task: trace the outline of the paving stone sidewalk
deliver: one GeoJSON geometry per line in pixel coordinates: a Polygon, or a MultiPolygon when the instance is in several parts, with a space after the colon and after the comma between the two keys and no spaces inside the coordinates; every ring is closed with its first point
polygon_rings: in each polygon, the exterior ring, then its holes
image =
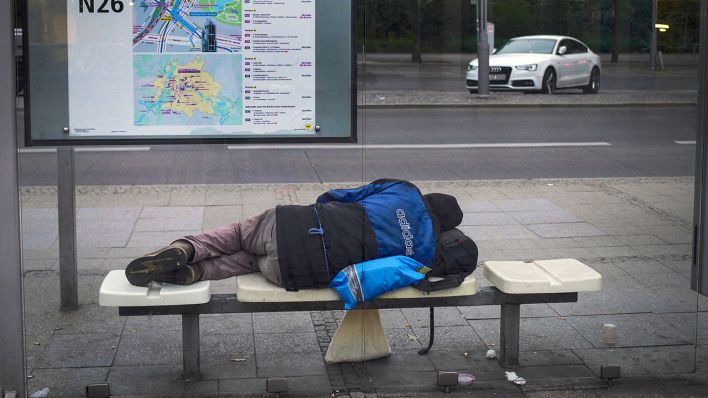
{"type": "Polygon", "coordinates": [[[697,90],[649,91],[627,90],[603,91],[597,94],[591,95],[584,94],[579,90],[560,91],[553,95],[515,93],[511,92],[494,92],[488,97],[484,98],[468,93],[463,87],[458,91],[452,92],[417,90],[395,91],[364,91],[360,96],[358,106],[365,108],[418,107],[439,107],[443,108],[458,107],[471,107],[478,108],[503,106],[508,107],[534,107],[538,106],[551,107],[626,106],[668,106],[695,105],[697,101],[697,90]]]}
{"type": "MultiPolygon", "coordinates": [[[[580,259],[604,275],[604,288],[600,293],[580,294],[578,303],[529,305],[522,308],[521,334],[521,367],[514,370],[529,381],[524,387],[505,381],[503,367],[483,355],[499,343],[499,307],[447,307],[436,311],[436,344],[428,356],[418,356],[417,351],[428,339],[428,309],[382,310],[383,324],[394,353],[390,358],[359,364],[324,365],[323,355],[342,315],[342,311],[265,314],[203,315],[201,331],[202,381],[187,383],[181,380],[181,321],[179,317],[119,317],[115,308],[98,307],[98,290],[103,277],[111,269],[122,269],[133,258],[187,233],[195,233],[255,214],[276,204],[310,204],[323,190],[360,184],[293,184],[155,186],[80,186],[77,191],[77,225],[80,309],[70,312],[59,311],[58,250],[56,195],[55,187],[21,187],[21,192],[28,392],[50,387],[51,397],[83,397],[86,384],[109,381],[114,397],[213,397],[264,396],[264,378],[275,376],[288,377],[292,396],[323,397],[336,396],[367,397],[442,396],[435,386],[435,370],[454,370],[475,374],[477,383],[458,388],[455,395],[527,397],[575,396],[574,390],[583,390],[581,396],[705,396],[708,392],[708,300],[689,289],[691,266],[693,178],[659,178],[416,182],[424,192],[444,192],[456,195],[465,213],[462,229],[478,242],[481,260],[532,259],[571,257],[580,259]],[[624,376],[609,393],[598,378],[600,364],[622,364],[624,376]],[[611,347],[598,340],[604,323],[616,323],[620,341],[611,347]]],[[[232,292],[233,279],[214,283],[216,293],[232,292]]],[[[481,286],[489,285],[479,269],[475,274],[481,286]]]]}

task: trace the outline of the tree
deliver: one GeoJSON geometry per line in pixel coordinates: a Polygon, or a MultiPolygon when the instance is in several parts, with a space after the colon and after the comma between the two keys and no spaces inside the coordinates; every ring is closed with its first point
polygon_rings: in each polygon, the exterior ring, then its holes
{"type": "Polygon", "coordinates": [[[613,0],[613,41],[611,61],[613,63],[619,63],[619,53],[620,33],[619,29],[620,13],[620,0],[613,0]]]}
{"type": "Polygon", "coordinates": [[[532,4],[526,0],[506,0],[502,1],[496,1],[490,4],[489,14],[494,16],[492,21],[499,30],[495,33],[495,40],[500,38],[500,42],[513,37],[541,33],[537,25],[537,18],[532,8],[532,4]]]}
{"type": "Polygon", "coordinates": [[[415,63],[422,63],[421,44],[420,10],[420,0],[409,0],[409,6],[411,18],[411,25],[413,32],[413,44],[411,52],[412,56],[411,61],[415,63]]]}

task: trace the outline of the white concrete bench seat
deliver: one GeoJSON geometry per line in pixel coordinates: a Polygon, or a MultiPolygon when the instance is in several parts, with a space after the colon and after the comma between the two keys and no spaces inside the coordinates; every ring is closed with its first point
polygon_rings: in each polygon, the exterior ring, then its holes
{"type": "MultiPolygon", "coordinates": [[[[519,352],[520,306],[524,304],[577,302],[579,292],[596,291],[602,287],[602,277],[588,266],[572,259],[528,261],[486,261],[483,273],[493,286],[479,288],[474,275],[468,276],[460,287],[427,294],[410,287],[396,290],[359,305],[358,309],[375,311],[354,311],[347,321],[348,330],[338,330],[331,345],[342,347],[351,352],[363,352],[367,349],[351,349],[352,333],[367,329],[367,339],[370,333],[384,334],[376,309],[393,308],[430,308],[430,338],[428,347],[421,350],[421,354],[430,350],[434,340],[434,307],[501,305],[499,359],[504,367],[519,366],[519,352]]],[[[295,292],[289,292],[270,283],[259,273],[236,277],[235,294],[211,294],[208,281],[189,286],[162,285],[143,288],[132,286],[126,281],[122,269],[108,274],[101,288],[99,303],[105,306],[119,306],[119,316],[166,315],[181,315],[183,338],[183,375],[188,378],[199,377],[199,314],[208,314],[299,311],[324,311],[344,308],[334,289],[308,289],[295,292]]],[[[388,353],[388,343],[384,339],[366,358],[388,353]]]]}
{"type": "MultiPolygon", "coordinates": [[[[119,307],[161,306],[197,304],[208,303],[211,298],[211,281],[203,281],[187,286],[154,283],[147,287],[140,287],[129,284],[123,270],[112,270],[104,279],[99,291],[99,302],[100,306],[119,307]]],[[[235,292],[240,302],[301,302],[342,301],[334,289],[327,288],[315,289],[305,289],[298,291],[290,292],[271,283],[264,278],[261,273],[254,273],[236,277],[236,287],[235,292]]],[[[379,299],[402,299],[461,296],[476,294],[476,280],[473,275],[469,275],[459,287],[426,294],[412,287],[408,287],[389,292],[379,297],[379,299]]]]}
{"type": "MultiPolygon", "coordinates": [[[[236,294],[240,302],[292,302],[315,301],[342,301],[334,289],[327,288],[315,289],[304,289],[297,291],[288,291],[271,283],[264,278],[261,273],[254,273],[236,277],[236,294]]],[[[458,288],[447,289],[427,294],[413,287],[407,287],[388,292],[378,297],[380,299],[405,299],[464,296],[476,294],[476,278],[470,274],[458,288]]]]}
{"type": "Polygon", "coordinates": [[[196,304],[208,303],[211,299],[211,281],[203,281],[187,286],[153,283],[147,287],[135,286],[129,283],[123,270],[112,270],[103,280],[99,293],[99,305],[103,306],[124,307],[161,306],[196,304]]]}
{"type": "Polygon", "coordinates": [[[513,294],[546,293],[581,292],[599,291],[602,287],[602,276],[591,268],[575,259],[556,259],[552,260],[540,260],[531,262],[513,261],[486,261],[484,268],[484,275],[490,282],[494,286],[503,292],[513,294]]]}

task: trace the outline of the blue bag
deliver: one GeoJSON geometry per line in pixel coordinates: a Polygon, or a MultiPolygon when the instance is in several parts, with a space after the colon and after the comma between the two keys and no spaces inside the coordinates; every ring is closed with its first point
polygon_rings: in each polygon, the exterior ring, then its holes
{"type": "Polygon", "coordinates": [[[430,269],[410,257],[399,255],[376,259],[355,264],[342,269],[332,280],[329,287],[336,289],[344,303],[346,310],[351,310],[359,303],[372,299],[384,293],[420,282],[430,269]]]}

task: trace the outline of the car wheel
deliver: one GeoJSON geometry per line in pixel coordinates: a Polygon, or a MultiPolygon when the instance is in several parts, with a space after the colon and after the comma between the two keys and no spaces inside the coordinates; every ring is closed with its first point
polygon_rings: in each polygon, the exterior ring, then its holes
{"type": "Polygon", "coordinates": [[[547,94],[554,94],[556,89],[556,75],[554,69],[548,68],[545,72],[543,77],[542,88],[541,92],[547,94]]]}
{"type": "Polygon", "coordinates": [[[583,92],[587,94],[595,94],[599,92],[600,84],[600,73],[599,69],[595,67],[591,73],[589,82],[587,86],[583,87],[583,92]]]}

